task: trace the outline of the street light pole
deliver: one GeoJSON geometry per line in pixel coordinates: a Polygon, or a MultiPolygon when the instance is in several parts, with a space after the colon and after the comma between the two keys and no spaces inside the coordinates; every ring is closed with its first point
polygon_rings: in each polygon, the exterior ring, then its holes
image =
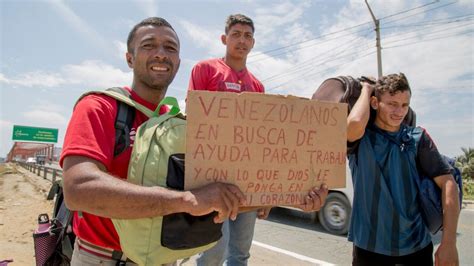
{"type": "Polygon", "coordinates": [[[379,20],[375,18],[375,17],[367,1],[368,0],[365,0],[365,2],[373,19],[375,25],[376,37],[377,56],[378,76],[379,78],[382,77],[382,63],[381,54],[380,33],[379,20]]]}

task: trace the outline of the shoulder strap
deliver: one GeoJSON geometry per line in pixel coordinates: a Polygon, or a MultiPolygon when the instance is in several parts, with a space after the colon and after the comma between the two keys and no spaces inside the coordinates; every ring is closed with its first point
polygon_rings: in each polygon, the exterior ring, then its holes
{"type": "Polygon", "coordinates": [[[127,104],[135,108],[149,117],[155,117],[159,116],[159,111],[163,105],[170,105],[171,107],[169,114],[174,116],[180,113],[179,105],[175,97],[164,97],[157,107],[154,112],[150,110],[146,107],[138,103],[130,98],[129,92],[121,88],[111,88],[104,91],[97,93],[103,93],[118,100],[127,104]]]}
{"type": "Polygon", "coordinates": [[[70,261],[72,257],[73,248],[72,244],[74,239],[73,233],[69,233],[67,231],[72,232],[72,226],[73,214],[65,205],[63,192],[62,185],[62,180],[58,180],[53,183],[48,195],[47,200],[52,200],[55,198],[53,213],[52,225],[50,231],[50,232],[58,236],[54,248],[60,250],[60,254],[67,257],[67,260],[70,261]]]}
{"type": "Polygon", "coordinates": [[[386,132],[374,126],[375,127],[371,128],[383,136],[388,140],[400,147],[400,148],[403,152],[410,145],[416,145],[413,147],[418,148],[418,144],[421,138],[422,129],[418,127],[416,127],[410,128],[402,124],[400,130],[402,130],[402,134],[401,139],[398,139],[390,135],[386,132]]]}
{"type": "Polygon", "coordinates": [[[130,144],[130,139],[129,135],[135,116],[135,109],[137,109],[148,117],[159,117],[160,121],[164,121],[170,117],[179,115],[180,111],[178,103],[176,99],[172,97],[165,97],[157,107],[155,111],[152,111],[139,103],[131,99],[131,95],[128,90],[120,87],[107,88],[105,91],[89,91],[81,96],[78,101],[79,101],[85,96],[91,94],[104,94],[117,100],[117,113],[115,123],[115,135],[114,156],[118,155],[126,149],[130,144]],[[163,105],[167,105],[171,106],[170,111],[162,117],[160,116],[159,111],[163,105]]]}
{"type": "Polygon", "coordinates": [[[117,113],[115,123],[115,138],[114,153],[114,157],[115,157],[122,153],[126,148],[130,146],[130,132],[132,128],[135,115],[135,108],[132,107],[121,101],[117,101],[117,108],[118,106],[117,113]]]}
{"type": "Polygon", "coordinates": [[[122,88],[118,87],[113,87],[115,88],[110,88],[104,91],[94,91],[91,93],[99,93],[107,95],[117,100],[135,108],[144,114],[149,117],[153,117],[154,116],[154,112],[150,110],[146,107],[142,105],[131,99],[130,94],[128,91],[122,88]]]}

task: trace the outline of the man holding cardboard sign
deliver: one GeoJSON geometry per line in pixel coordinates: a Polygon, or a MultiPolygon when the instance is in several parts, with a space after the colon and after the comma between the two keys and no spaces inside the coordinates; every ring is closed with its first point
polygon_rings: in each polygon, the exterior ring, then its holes
{"type": "MultiPolygon", "coordinates": [[[[186,187],[198,187],[208,183],[219,181],[227,183],[237,183],[249,190],[248,195],[259,194],[262,200],[247,204],[250,206],[267,206],[278,205],[285,201],[279,198],[284,197],[282,193],[284,188],[282,183],[271,183],[279,177],[279,173],[270,167],[257,173],[249,172],[247,166],[255,160],[250,157],[250,151],[244,148],[253,143],[248,143],[248,128],[244,121],[234,134],[233,142],[238,145],[220,145],[219,143],[227,133],[219,131],[218,124],[207,124],[198,119],[204,117],[210,121],[214,121],[208,115],[215,115],[214,108],[220,108],[223,114],[231,106],[223,106],[230,102],[223,103],[228,96],[237,94],[219,93],[207,93],[208,97],[201,98],[200,107],[206,105],[205,109],[191,109],[199,106],[197,95],[203,94],[191,91],[236,92],[234,93],[249,92],[264,93],[264,86],[246,69],[246,59],[255,42],[253,21],[244,15],[236,14],[228,17],[225,29],[225,34],[221,36],[221,41],[226,47],[226,54],[224,58],[207,60],[200,62],[193,68],[189,86],[189,93],[187,98],[189,118],[187,136],[187,166],[186,187]],[[243,168],[237,165],[227,165],[223,162],[231,163],[238,161],[243,164],[243,168]],[[225,166],[219,169],[215,167],[200,167],[206,165],[220,165],[225,166]],[[217,101],[222,103],[221,107],[212,107],[217,105],[217,101]],[[221,140],[217,139],[217,134],[221,134],[221,140]],[[203,110],[208,116],[203,116],[203,110]],[[251,177],[256,180],[250,182],[251,177]]],[[[255,222],[258,213],[259,218],[266,218],[271,207],[267,207],[254,211],[240,213],[234,221],[227,220],[223,227],[223,237],[214,248],[202,254],[197,261],[198,265],[220,265],[226,260],[228,265],[246,265],[248,260],[255,222]],[[227,258],[223,257],[227,253],[227,258]]],[[[295,205],[297,201],[300,208],[307,211],[317,210],[322,206],[327,195],[327,187],[319,189],[311,189],[309,193],[305,192],[298,202],[295,198],[288,197],[288,205],[295,205]]],[[[285,138],[275,129],[264,129],[260,128],[254,134],[260,138],[262,133],[267,135],[267,139],[278,142],[285,138]]],[[[270,158],[275,156],[271,150],[267,150],[268,159],[273,166],[280,162],[270,158]]],[[[302,178],[303,173],[298,173],[295,169],[294,178],[302,178]]],[[[290,156],[285,155],[285,159],[292,160],[290,156]]],[[[294,189],[303,189],[295,185],[294,189]]],[[[223,117],[225,121],[231,117],[223,117]]]]}

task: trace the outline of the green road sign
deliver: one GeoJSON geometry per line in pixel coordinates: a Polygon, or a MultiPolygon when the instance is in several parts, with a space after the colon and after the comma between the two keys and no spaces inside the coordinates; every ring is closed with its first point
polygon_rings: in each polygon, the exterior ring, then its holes
{"type": "Polygon", "coordinates": [[[58,133],[58,129],[44,128],[33,127],[14,125],[13,128],[13,132],[12,141],[21,141],[38,142],[57,143],[58,133]]]}

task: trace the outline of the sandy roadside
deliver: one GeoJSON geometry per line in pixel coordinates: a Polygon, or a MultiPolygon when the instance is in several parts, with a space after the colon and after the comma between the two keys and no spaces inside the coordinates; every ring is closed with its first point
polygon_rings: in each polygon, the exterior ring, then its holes
{"type": "Polygon", "coordinates": [[[18,168],[12,164],[0,164],[0,248],[0,260],[11,259],[15,260],[11,265],[35,265],[33,240],[32,234],[36,227],[38,214],[43,213],[47,213],[51,216],[53,202],[45,200],[51,184],[51,182],[35,175],[18,166],[18,168]]]}

